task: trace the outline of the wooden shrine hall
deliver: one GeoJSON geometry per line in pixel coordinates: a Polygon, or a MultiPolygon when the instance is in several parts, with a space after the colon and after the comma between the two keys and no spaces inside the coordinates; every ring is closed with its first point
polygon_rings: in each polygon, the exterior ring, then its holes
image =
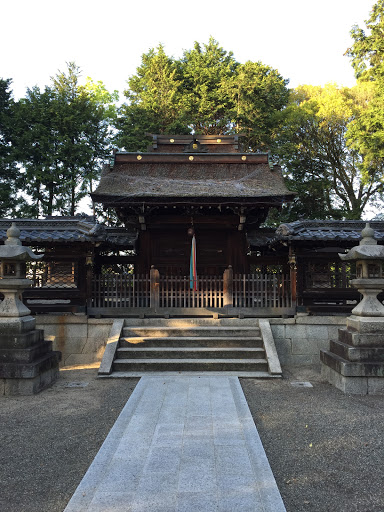
{"type": "MultiPolygon", "coordinates": [[[[261,223],[266,219],[270,207],[280,207],[283,202],[291,200],[294,194],[287,189],[284,183],[280,167],[271,164],[269,155],[241,152],[238,135],[215,136],[211,135],[192,136],[152,135],[152,143],[146,153],[116,152],[109,166],[104,168],[98,188],[92,195],[93,200],[115,210],[129,233],[136,233],[134,272],[137,277],[151,275],[150,287],[160,288],[159,297],[152,297],[151,304],[158,308],[183,310],[190,307],[198,313],[207,308],[218,311],[233,306],[234,280],[244,283],[244,276],[250,274],[252,265],[248,235],[257,232],[261,223]],[[191,276],[191,257],[193,245],[195,278],[191,276]]],[[[241,305],[253,308],[259,299],[252,296],[251,289],[262,287],[265,296],[270,288],[281,294],[282,283],[252,282],[247,278],[250,289],[246,291],[247,301],[242,291],[241,305]]],[[[280,297],[281,306],[291,309],[290,301],[286,295],[280,297]]],[[[103,279],[99,286],[101,302],[105,302],[105,285],[103,279]]],[[[141,303],[149,304],[144,298],[147,294],[143,291],[141,303]]],[[[136,289],[145,285],[137,281],[136,289]]]]}
{"type": "Polygon", "coordinates": [[[138,235],[135,272],[146,273],[153,265],[161,274],[174,275],[189,275],[191,238],[195,233],[197,252],[197,275],[221,275],[230,264],[235,273],[249,273],[250,267],[247,234],[256,231],[265,219],[271,206],[278,207],[285,201],[289,201],[294,195],[285,186],[280,167],[271,165],[268,154],[244,153],[240,151],[238,136],[176,136],[154,135],[148,153],[116,153],[110,166],[104,170],[98,188],[92,195],[93,201],[102,203],[106,207],[113,207],[129,231],[136,231],[138,235]]]}

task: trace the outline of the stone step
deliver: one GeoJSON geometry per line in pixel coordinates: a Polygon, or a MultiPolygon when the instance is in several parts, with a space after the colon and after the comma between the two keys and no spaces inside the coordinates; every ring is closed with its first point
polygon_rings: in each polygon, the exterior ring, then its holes
{"type": "Polygon", "coordinates": [[[43,357],[44,355],[52,350],[52,341],[40,341],[32,346],[26,348],[4,349],[0,349],[0,363],[30,363],[39,358],[43,357]]]}
{"type": "Polygon", "coordinates": [[[12,349],[17,348],[23,349],[28,348],[44,340],[44,331],[40,329],[34,329],[29,331],[21,333],[17,333],[10,335],[6,334],[4,335],[0,335],[0,345],[2,349],[12,349]]]}
{"type": "Polygon", "coordinates": [[[113,363],[113,371],[152,371],[156,372],[173,371],[177,371],[181,372],[186,371],[257,371],[268,372],[268,362],[264,359],[245,359],[241,360],[237,359],[205,359],[201,358],[197,359],[142,359],[115,359],[113,363]]]}
{"type": "Polygon", "coordinates": [[[186,376],[194,376],[198,377],[203,376],[217,376],[221,377],[226,376],[230,376],[247,378],[268,379],[275,379],[281,378],[281,375],[272,375],[268,372],[240,370],[234,371],[182,371],[184,372],[176,371],[162,371],[161,373],[153,371],[151,372],[146,370],[144,371],[125,371],[113,372],[107,375],[99,375],[99,378],[129,378],[147,376],[155,376],[160,377],[181,375],[186,376]]]}
{"type": "Polygon", "coordinates": [[[61,357],[61,353],[56,351],[51,351],[42,356],[30,363],[0,363],[0,378],[11,379],[31,379],[53,368],[57,367],[61,357]]]}
{"type": "Polygon", "coordinates": [[[205,327],[214,326],[231,326],[235,327],[238,326],[242,327],[246,326],[256,328],[259,326],[259,318],[241,318],[243,319],[226,317],[217,319],[200,317],[192,318],[145,318],[141,319],[135,318],[124,318],[124,326],[127,327],[131,326],[136,327],[140,326],[157,327],[180,327],[191,326],[189,327],[198,326],[207,326],[205,327]]]}
{"type": "Polygon", "coordinates": [[[330,352],[336,354],[342,358],[348,361],[353,362],[384,362],[384,347],[362,347],[352,346],[345,343],[339,341],[331,340],[330,345],[330,352]]]}
{"type": "Polygon", "coordinates": [[[149,347],[214,347],[219,348],[242,347],[248,347],[261,348],[263,345],[261,337],[233,337],[215,336],[207,337],[203,336],[161,337],[137,337],[128,337],[120,338],[120,347],[142,346],[149,347]]]}
{"type": "Polygon", "coordinates": [[[241,327],[219,327],[211,326],[207,327],[195,326],[194,327],[186,326],[185,328],[181,327],[123,327],[123,337],[133,337],[137,336],[142,337],[188,337],[205,336],[236,337],[251,337],[260,336],[260,332],[259,328],[241,327]]]}
{"type": "Polygon", "coordinates": [[[196,348],[188,347],[150,347],[146,348],[142,347],[131,347],[127,348],[119,348],[115,356],[119,359],[137,359],[142,358],[157,359],[194,359],[198,358],[211,359],[223,358],[234,359],[265,359],[265,352],[263,348],[218,348],[200,347],[196,348]]]}
{"type": "Polygon", "coordinates": [[[359,362],[353,361],[353,362],[346,360],[338,355],[321,349],[320,354],[320,361],[324,364],[341,375],[347,377],[382,377],[384,374],[384,362],[359,362]]]}

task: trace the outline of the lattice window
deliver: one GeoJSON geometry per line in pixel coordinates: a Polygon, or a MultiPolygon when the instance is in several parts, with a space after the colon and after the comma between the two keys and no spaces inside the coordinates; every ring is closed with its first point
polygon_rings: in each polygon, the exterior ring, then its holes
{"type": "Polygon", "coordinates": [[[325,289],[329,288],[333,289],[346,288],[351,288],[350,280],[355,278],[355,265],[350,263],[340,262],[317,262],[313,263],[310,262],[306,263],[304,276],[305,280],[305,288],[325,289]]]}
{"type": "Polygon", "coordinates": [[[69,261],[49,261],[47,262],[29,262],[27,265],[27,277],[33,281],[33,287],[38,288],[62,288],[60,289],[74,288],[78,288],[78,263],[69,261]]]}

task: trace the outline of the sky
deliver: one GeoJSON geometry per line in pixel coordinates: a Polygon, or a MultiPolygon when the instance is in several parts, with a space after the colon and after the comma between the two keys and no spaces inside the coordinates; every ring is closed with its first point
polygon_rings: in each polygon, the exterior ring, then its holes
{"type": "Polygon", "coordinates": [[[0,78],[10,78],[15,99],[25,96],[27,87],[49,85],[51,76],[66,69],[66,62],[75,61],[82,71],[84,79],[89,76],[95,81],[103,81],[109,91],[118,90],[122,99],[127,80],[140,64],[142,54],[162,43],[167,54],[179,58],[185,50],[192,49],[194,42],[207,43],[210,36],[214,37],[226,51],[232,51],[239,62],[258,61],[277,69],[283,77],[290,80],[290,88],[302,84],[321,85],[330,82],[351,87],[355,82],[349,59],[343,55],[351,44],[350,31],[354,24],[365,27],[364,20],[368,19],[374,0],[259,0],[236,2],[232,0],[183,2],[174,0],[124,0],[66,0],[61,2],[52,0],[3,0],[1,7],[0,46],[0,78]]]}

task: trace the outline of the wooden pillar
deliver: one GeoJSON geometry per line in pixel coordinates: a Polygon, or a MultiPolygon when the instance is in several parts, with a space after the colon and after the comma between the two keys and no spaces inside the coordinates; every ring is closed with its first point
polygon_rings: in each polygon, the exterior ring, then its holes
{"type": "Polygon", "coordinates": [[[150,307],[156,309],[158,309],[160,304],[160,275],[158,270],[154,268],[152,264],[150,271],[150,307]]]}
{"type": "Polygon", "coordinates": [[[227,269],[224,271],[223,278],[223,306],[226,307],[232,307],[233,305],[233,270],[231,265],[229,265],[227,269]]]}
{"type": "Polygon", "coordinates": [[[85,263],[86,269],[86,304],[90,306],[91,306],[92,294],[93,269],[93,252],[89,251],[86,255],[85,263]]]}
{"type": "Polygon", "coordinates": [[[290,276],[290,280],[291,294],[292,306],[296,308],[297,302],[297,267],[296,256],[294,251],[292,247],[290,245],[289,250],[289,254],[290,276]]]}

